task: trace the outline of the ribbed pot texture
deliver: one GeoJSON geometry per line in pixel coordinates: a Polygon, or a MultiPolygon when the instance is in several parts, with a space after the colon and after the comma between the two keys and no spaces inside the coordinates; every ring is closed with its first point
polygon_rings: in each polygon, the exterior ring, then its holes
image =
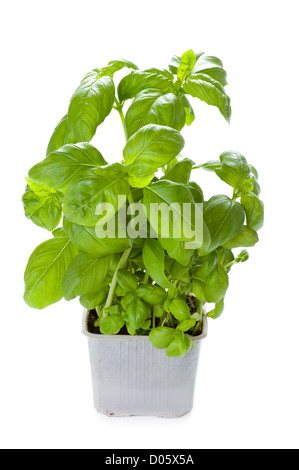
{"type": "Polygon", "coordinates": [[[193,406],[196,375],[201,344],[201,340],[207,336],[207,320],[204,315],[204,327],[201,336],[193,337],[194,347],[183,357],[167,357],[164,350],[157,350],[149,341],[148,336],[125,336],[119,335],[109,336],[92,334],[88,332],[87,327],[88,312],[85,310],[83,320],[83,332],[88,338],[95,410],[110,416],[120,416],[149,415],[161,417],[180,417],[191,411],[193,406]]]}

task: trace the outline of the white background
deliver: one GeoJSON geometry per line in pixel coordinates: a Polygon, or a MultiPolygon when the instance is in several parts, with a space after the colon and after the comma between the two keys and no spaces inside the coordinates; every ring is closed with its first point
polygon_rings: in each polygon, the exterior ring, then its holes
{"type": "MultiPolygon", "coordinates": [[[[143,1],[11,0],[1,3],[1,113],[1,264],[0,395],[0,447],[5,448],[46,449],[199,448],[299,448],[299,386],[298,229],[298,105],[298,1],[252,0],[177,1],[161,0],[143,1]],[[24,178],[32,165],[44,158],[48,140],[56,124],[66,112],[69,99],[83,77],[88,71],[113,59],[125,58],[133,61],[141,68],[166,67],[173,54],[180,54],[190,48],[220,57],[228,73],[229,86],[227,90],[232,100],[233,113],[230,127],[217,110],[198,101],[194,105],[198,120],[183,132],[187,144],[183,155],[199,162],[216,159],[223,150],[232,149],[240,151],[258,169],[266,210],[265,227],[260,233],[260,243],[250,251],[250,261],[233,269],[224,315],[218,320],[209,322],[209,335],[204,344],[200,362],[194,409],[191,414],[180,419],[134,418],[111,419],[97,414],[93,408],[87,343],[81,332],[82,309],[78,302],[62,302],[43,311],[31,310],[23,301],[23,273],[28,257],[37,244],[47,239],[48,234],[24,218],[21,198],[25,184],[24,178]]],[[[114,110],[93,141],[109,161],[120,161],[124,142],[120,120],[114,110]]],[[[213,175],[197,171],[195,176],[208,198],[215,193],[227,192],[227,187],[213,175]]]]}

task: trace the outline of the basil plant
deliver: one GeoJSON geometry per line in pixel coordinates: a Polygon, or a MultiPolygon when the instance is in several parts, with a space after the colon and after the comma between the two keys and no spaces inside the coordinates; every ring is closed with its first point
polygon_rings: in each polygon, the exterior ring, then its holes
{"type": "Polygon", "coordinates": [[[192,338],[202,331],[203,315],[216,319],[222,314],[229,281],[228,274],[233,265],[248,260],[248,253],[244,248],[253,246],[259,241],[257,232],[263,225],[264,211],[256,169],[237,151],[225,151],[217,160],[199,164],[181,155],[184,145],[183,128],[192,124],[195,118],[190,98],[196,98],[218,108],[228,122],[231,115],[230,99],[226,93],[226,73],[219,58],[189,50],[180,57],[174,55],[167,70],[154,68],[140,71],[134,63],[125,60],[111,61],[106,67],[94,69],[86,75],[71,98],[67,113],[58,124],[50,139],[45,158],[29,171],[23,202],[26,216],[36,225],[51,232],[51,238],[37,247],[31,255],[25,273],[25,301],[33,308],[42,309],[64,298],[69,301],[78,297],[83,307],[94,312],[96,332],[106,335],[122,334],[147,335],[156,348],[165,349],[168,356],[184,356],[193,345],[192,338]],[[114,111],[119,112],[125,135],[125,147],[117,162],[108,165],[102,153],[90,143],[99,125],[114,111]],[[201,169],[212,172],[229,186],[231,197],[218,193],[206,201],[202,188],[191,177],[192,171],[201,169]],[[115,87],[115,76],[123,68],[130,69],[128,74],[115,87]]]}

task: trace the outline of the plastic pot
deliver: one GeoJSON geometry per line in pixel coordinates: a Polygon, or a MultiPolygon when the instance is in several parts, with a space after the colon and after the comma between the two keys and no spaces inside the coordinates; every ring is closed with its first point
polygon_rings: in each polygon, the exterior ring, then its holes
{"type": "Polygon", "coordinates": [[[180,417],[191,411],[193,406],[196,375],[201,344],[201,340],[207,336],[207,320],[204,315],[203,330],[201,336],[193,337],[194,347],[183,357],[167,357],[164,350],[157,350],[150,342],[148,336],[113,335],[114,336],[92,334],[87,331],[87,321],[89,312],[85,310],[83,320],[83,332],[88,338],[93,389],[94,403],[96,410],[109,416],[124,416],[149,415],[161,417],[180,417]]]}

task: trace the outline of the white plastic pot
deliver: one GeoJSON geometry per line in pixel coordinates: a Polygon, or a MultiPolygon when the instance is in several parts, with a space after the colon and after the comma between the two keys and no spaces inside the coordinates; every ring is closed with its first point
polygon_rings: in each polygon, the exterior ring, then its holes
{"type": "Polygon", "coordinates": [[[139,336],[117,335],[111,336],[92,334],[87,331],[87,321],[89,312],[85,311],[83,319],[83,332],[88,338],[93,388],[94,402],[96,410],[109,416],[120,416],[149,415],[161,417],[180,417],[191,411],[193,404],[196,375],[201,344],[201,340],[207,336],[207,320],[204,315],[203,330],[201,336],[193,337],[194,347],[183,357],[167,357],[164,350],[157,350],[150,342],[148,336],[139,336]]]}

